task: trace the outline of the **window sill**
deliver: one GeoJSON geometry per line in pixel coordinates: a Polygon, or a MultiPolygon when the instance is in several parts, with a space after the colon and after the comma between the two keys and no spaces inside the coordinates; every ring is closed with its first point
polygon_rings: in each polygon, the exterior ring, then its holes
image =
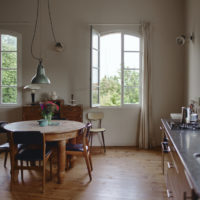
{"type": "Polygon", "coordinates": [[[20,104],[0,104],[0,108],[17,108],[23,106],[20,104]]]}
{"type": "Polygon", "coordinates": [[[140,107],[141,106],[139,102],[138,104],[126,104],[119,106],[101,106],[91,107],[92,109],[96,109],[94,108],[99,109],[118,109],[129,108],[140,107]]]}

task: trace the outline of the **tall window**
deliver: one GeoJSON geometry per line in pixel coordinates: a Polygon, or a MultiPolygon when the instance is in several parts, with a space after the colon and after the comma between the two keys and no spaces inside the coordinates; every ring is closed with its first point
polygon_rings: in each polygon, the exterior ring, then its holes
{"type": "Polygon", "coordinates": [[[18,37],[13,35],[8,34],[0,33],[0,50],[1,54],[0,59],[0,94],[1,100],[0,104],[17,104],[18,102],[18,95],[17,91],[18,83],[18,53],[19,55],[18,48],[18,37]]]}
{"type": "Polygon", "coordinates": [[[124,33],[126,32],[115,32],[107,34],[99,34],[96,30],[92,29],[91,32],[91,84],[91,106],[118,106],[126,104],[135,104],[140,102],[140,85],[141,63],[141,38],[135,35],[124,33]]]}

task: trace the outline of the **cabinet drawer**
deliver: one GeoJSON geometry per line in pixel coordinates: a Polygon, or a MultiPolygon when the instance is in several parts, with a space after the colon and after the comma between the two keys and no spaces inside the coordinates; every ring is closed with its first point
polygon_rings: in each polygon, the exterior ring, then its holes
{"type": "Polygon", "coordinates": [[[68,105],[63,105],[61,108],[61,114],[60,112],[61,118],[66,118],[68,120],[78,121],[82,122],[83,118],[82,116],[83,114],[83,110],[81,105],[72,106],[68,105]]]}
{"type": "Polygon", "coordinates": [[[24,106],[22,109],[22,119],[25,120],[37,120],[42,118],[41,113],[40,106],[34,105],[36,106],[24,106]]]}
{"type": "Polygon", "coordinates": [[[81,112],[82,110],[82,106],[77,106],[64,105],[62,106],[61,107],[62,111],[64,112],[62,113],[71,112],[81,112]]]}
{"type": "MultiPolygon", "coordinates": [[[[166,180],[167,192],[166,190],[168,199],[172,200],[176,200],[177,199],[176,192],[176,187],[175,189],[176,183],[175,185],[176,181],[176,178],[175,180],[176,174],[176,170],[173,168],[167,168],[166,180]]],[[[170,162],[167,162],[167,166],[169,163],[170,162]]],[[[169,167],[168,165],[167,167],[169,167]]]]}

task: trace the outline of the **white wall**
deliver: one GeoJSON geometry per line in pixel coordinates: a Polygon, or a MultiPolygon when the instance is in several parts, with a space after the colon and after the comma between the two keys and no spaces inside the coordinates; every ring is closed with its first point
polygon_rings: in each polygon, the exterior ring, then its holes
{"type": "Polygon", "coordinates": [[[200,32],[200,26],[199,22],[200,14],[199,10],[200,8],[200,1],[196,0],[186,0],[186,33],[189,34],[193,32],[194,34],[194,40],[193,42],[189,42],[187,46],[186,47],[186,65],[187,69],[186,76],[186,88],[187,86],[186,101],[189,103],[191,99],[193,99],[197,100],[200,95],[200,88],[199,90],[200,82],[200,32]]]}
{"type": "MultiPolygon", "coordinates": [[[[160,145],[160,135],[159,126],[161,117],[168,117],[170,112],[178,112],[183,104],[183,94],[184,90],[183,83],[183,48],[176,46],[175,41],[176,36],[184,32],[183,20],[184,8],[181,0],[100,0],[51,0],[52,10],[52,15],[56,36],[58,40],[64,43],[65,51],[60,54],[52,50],[52,38],[47,13],[47,0],[42,0],[42,14],[39,45],[35,45],[38,54],[41,48],[46,72],[53,83],[49,86],[45,87],[40,93],[45,92],[56,91],[60,98],[63,98],[67,104],[72,92],[79,103],[84,105],[84,116],[90,110],[89,106],[90,70],[90,39],[89,24],[130,24],[139,23],[142,21],[150,21],[152,28],[151,36],[152,38],[152,77],[153,113],[154,145],[160,145]]],[[[30,0],[20,0],[16,1],[10,0],[0,0],[0,22],[5,21],[28,21],[27,24],[16,25],[0,24],[0,28],[10,28],[21,32],[23,37],[23,85],[28,84],[36,69],[37,62],[32,59],[29,49],[32,35],[34,18],[36,11],[36,1],[30,0]]],[[[136,145],[137,130],[138,124],[139,106],[136,105],[130,108],[119,108],[97,109],[105,111],[105,119],[103,124],[107,131],[106,139],[107,145],[136,145]]],[[[24,103],[30,102],[30,94],[24,93],[24,103]]],[[[19,116],[16,116],[16,120],[19,120],[19,116]]],[[[4,117],[0,116],[1,120],[4,117]]]]}

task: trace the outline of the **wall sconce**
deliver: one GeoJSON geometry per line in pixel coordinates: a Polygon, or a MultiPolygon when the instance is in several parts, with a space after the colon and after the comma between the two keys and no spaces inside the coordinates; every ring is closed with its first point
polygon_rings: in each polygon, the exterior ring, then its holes
{"type": "Polygon", "coordinates": [[[185,42],[193,41],[194,40],[194,36],[193,33],[189,36],[183,35],[183,34],[178,36],[176,39],[176,44],[180,46],[182,46],[186,43],[185,42]]]}
{"type": "Polygon", "coordinates": [[[23,88],[26,90],[31,90],[31,98],[32,102],[31,105],[35,105],[35,90],[39,90],[40,88],[40,86],[35,84],[29,84],[31,85],[27,85],[23,88]]]}

